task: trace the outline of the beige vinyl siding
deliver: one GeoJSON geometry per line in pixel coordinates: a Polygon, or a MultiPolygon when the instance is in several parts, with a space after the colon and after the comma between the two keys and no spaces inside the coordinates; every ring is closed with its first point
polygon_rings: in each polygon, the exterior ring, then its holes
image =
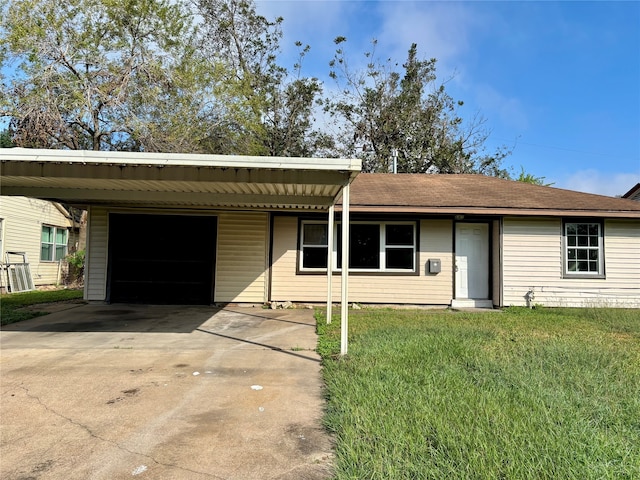
{"type": "Polygon", "coordinates": [[[88,214],[87,239],[87,252],[85,268],[85,287],[84,296],[86,300],[97,301],[105,301],[106,297],[108,246],[108,212],[106,208],[102,207],[89,207],[88,214]]]}
{"type": "MultiPolygon", "coordinates": [[[[424,220],[419,223],[420,233],[420,251],[418,257],[419,275],[351,274],[349,278],[349,302],[396,304],[447,304],[451,303],[453,278],[452,265],[452,222],[448,220],[424,220]],[[437,258],[441,260],[441,273],[431,275],[427,271],[427,262],[429,258],[437,258]]],[[[327,279],[325,274],[296,274],[297,266],[298,217],[276,216],[274,220],[272,277],[271,300],[278,301],[315,302],[326,302],[327,279]]],[[[333,288],[333,301],[339,301],[341,284],[339,275],[334,275],[333,288]]]]}
{"type": "MultiPolygon", "coordinates": [[[[218,227],[216,271],[214,301],[219,302],[236,302],[261,303],[265,301],[268,227],[268,213],[221,212],[218,216],[218,227]]],[[[108,238],[108,209],[101,207],[92,207],[89,212],[87,239],[90,256],[86,269],[85,286],[85,296],[86,300],[102,301],[106,300],[108,238]]]]}
{"type": "Polygon", "coordinates": [[[629,220],[606,220],[604,224],[604,258],[606,279],[579,279],[563,278],[562,265],[563,258],[562,245],[562,219],[526,218],[504,218],[503,250],[504,305],[527,305],[524,296],[531,288],[534,293],[533,303],[549,306],[575,306],[579,307],[596,306],[640,307],[640,222],[629,220]]]}
{"type": "Polygon", "coordinates": [[[453,292],[453,236],[452,231],[454,223],[450,220],[422,220],[420,224],[420,260],[419,265],[421,269],[420,276],[424,276],[424,282],[420,283],[426,287],[425,298],[424,304],[451,304],[453,292]],[[441,272],[437,274],[429,274],[426,264],[429,258],[437,258],[441,260],[441,272]]]}
{"type": "Polygon", "coordinates": [[[492,251],[491,255],[492,281],[492,300],[494,305],[501,305],[501,279],[502,275],[501,260],[501,220],[494,220],[491,225],[492,230],[491,237],[491,247],[492,251]]]}
{"type": "MultiPolygon", "coordinates": [[[[1,262],[5,261],[5,252],[10,251],[26,252],[35,285],[48,285],[60,283],[62,270],[58,261],[40,261],[42,226],[46,225],[68,229],[72,226],[70,221],[53,203],[48,201],[24,197],[11,197],[5,196],[0,198],[0,216],[3,220],[3,237],[1,257],[1,262]]],[[[2,286],[6,282],[6,278],[2,278],[2,286]]]]}
{"type": "Polygon", "coordinates": [[[221,302],[261,303],[266,302],[267,260],[267,248],[269,229],[269,214],[261,212],[223,212],[218,215],[218,233],[217,256],[214,301],[221,302]]]}
{"type": "Polygon", "coordinates": [[[605,269],[607,285],[612,291],[606,291],[606,298],[602,299],[613,306],[620,306],[640,308],[640,221],[606,220],[604,228],[605,234],[604,242],[605,252],[605,269]],[[611,299],[611,295],[615,295],[616,299],[611,299]]]}

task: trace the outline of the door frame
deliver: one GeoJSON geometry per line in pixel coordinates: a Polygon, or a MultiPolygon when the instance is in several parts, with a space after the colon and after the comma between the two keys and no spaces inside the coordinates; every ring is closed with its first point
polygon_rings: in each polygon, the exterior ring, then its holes
{"type": "Polygon", "coordinates": [[[469,220],[457,220],[453,222],[453,286],[451,307],[456,308],[470,307],[483,308],[493,308],[493,294],[492,290],[493,280],[493,261],[492,256],[493,234],[492,221],[483,219],[484,220],[467,219],[469,220]],[[482,299],[466,298],[457,298],[457,253],[458,225],[469,225],[478,224],[485,225],[487,229],[487,261],[485,267],[486,271],[487,293],[487,297],[482,299]]]}

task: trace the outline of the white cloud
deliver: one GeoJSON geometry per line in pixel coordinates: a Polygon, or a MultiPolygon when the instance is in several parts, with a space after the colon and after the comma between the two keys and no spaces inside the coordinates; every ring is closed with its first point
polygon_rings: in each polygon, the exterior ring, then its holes
{"type": "Polygon", "coordinates": [[[616,196],[624,194],[637,183],[640,182],[640,173],[624,173],[604,172],[594,169],[589,169],[576,172],[567,176],[562,177],[556,180],[553,186],[555,187],[609,196],[616,196]]]}
{"type": "Polygon", "coordinates": [[[354,2],[349,1],[257,0],[258,12],[270,19],[280,16],[284,18],[283,29],[285,37],[282,47],[284,55],[289,56],[294,53],[293,42],[297,40],[312,46],[308,64],[319,60],[325,67],[335,51],[333,40],[336,36],[346,36],[348,41],[345,47],[353,67],[357,68],[366,62],[363,54],[371,49],[371,41],[375,38],[378,42],[376,49],[377,57],[382,60],[389,58],[401,63],[406,59],[407,51],[412,43],[417,43],[419,55],[425,58],[437,58],[438,74],[447,80],[455,73],[457,83],[464,77],[462,56],[470,50],[473,31],[479,26],[485,29],[481,16],[468,5],[460,3],[412,2],[408,1],[354,2]]]}

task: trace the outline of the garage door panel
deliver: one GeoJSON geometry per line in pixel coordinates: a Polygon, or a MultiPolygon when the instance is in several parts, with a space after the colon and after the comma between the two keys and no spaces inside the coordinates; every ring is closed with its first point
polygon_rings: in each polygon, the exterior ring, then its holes
{"type": "Polygon", "coordinates": [[[212,216],[112,214],[110,218],[109,235],[110,261],[110,301],[115,302],[129,302],[175,304],[208,304],[212,303],[215,256],[216,226],[216,218],[212,216]]]}

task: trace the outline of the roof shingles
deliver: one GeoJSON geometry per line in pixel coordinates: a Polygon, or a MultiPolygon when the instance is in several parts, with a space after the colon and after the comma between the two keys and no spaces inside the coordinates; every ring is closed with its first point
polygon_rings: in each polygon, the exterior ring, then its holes
{"type": "Polygon", "coordinates": [[[464,174],[447,175],[413,174],[370,174],[362,173],[356,177],[351,187],[350,204],[352,210],[363,212],[367,211],[409,213],[448,213],[554,215],[591,215],[601,217],[612,216],[619,217],[640,218],[640,203],[629,200],[536,185],[480,175],[464,174]]]}

